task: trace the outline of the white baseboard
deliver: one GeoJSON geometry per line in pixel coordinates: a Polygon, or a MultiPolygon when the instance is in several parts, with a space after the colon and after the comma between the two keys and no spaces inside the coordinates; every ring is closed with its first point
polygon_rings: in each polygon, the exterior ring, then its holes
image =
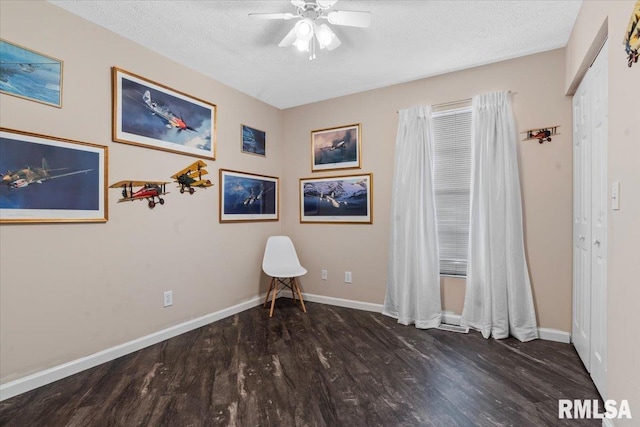
{"type": "MultiPolygon", "coordinates": [[[[331,297],[313,294],[303,293],[303,298],[307,301],[356,309],[381,313],[383,309],[383,304],[368,303],[352,300],[331,297]]],[[[552,328],[538,328],[539,335],[540,339],[557,342],[566,343],[570,343],[570,333],[552,328]]],[[[442,316],[442,322],[447,324],[459,326],[461,323],[461,315],[450,311],[443,311],[442,316]]],[[[291,298],[287,293],[281,297],[291,298]]]]}
{"type": "Polygon", "coordinates": [[[538,328],[539,334],[540,339],[557,342],[569,344],[571,340],[570,333],[568,332],[551,328],[542,328],[538,328]]]}
{"type": "MultiPolygon", "coordinates": [[[[378,313],[382,313],[383,305],[381,304],[370,303],[325,296],[305,293],[302,294],[305,301],[313,302],[355,309],[374,312],[378,313]]],[[[292,298],[288,295],[280,295],[288,298],[292,298]]]]}
{"type": "Polygon", "coordinates": [[[27,376],[4,384],[0,385],[0,401],[4,400],[91,368],[179,335],[201,327],[216,321],[233,315],[259,305],[263,302],[265,295],[253,297],[249,300],[219,311],[202,316],[125,343],[107,349],[27,376]]]}
{"type": "MultiPolygon", "coordinates": [[[[171,338],[249,309],[261,304],[265,297],[265,293],[228,308],[202,316],[111,348],[38,372],[16,380],[0,385],[0,401],[2,401],[91,368],[171,338]]],[[[373,312],[382,313],[383,304],[378,304],[325,296],[303,293],[303,298],[307,301],[373,312]]],[[[570,342],[570,333],[548,328],[539,328],[540,338],[546,340],[568,343],[570,342]]],[[[461,315],[447,311],[442,314],[442,322],[453,325],[460,325],[461,315]]],[[[285,297],[290,298],[286,295],[280,295],[285,297]]]]}

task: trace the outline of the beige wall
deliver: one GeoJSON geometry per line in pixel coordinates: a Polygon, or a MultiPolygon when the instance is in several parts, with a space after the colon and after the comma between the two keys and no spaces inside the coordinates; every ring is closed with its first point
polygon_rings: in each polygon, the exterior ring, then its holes
{"type": "Polygon", "coordinates": [[[2,383],[93,353],[256,297],[260,291],[260,263],[267,235],[280,233],[281,223],[218,224],[218,168],[226,168],[278,176],[281,170],[281,111],[242,94],[47,3],[1,1],[0,6],[0,34],[2,38],[64,60],[63,109],[59,109],[5,95],[0,96],[1,126],[109,146],[109,183],[124,179],[164,180],[193,162],[196,158],[111,142],[111,93],[110,66],[117,66],[218,105],[217,161],[207,161],[214,187],[198,191],[192,196],[179,194],[171,185],[165,204],[150,211],[143,202],[117,204],[119,190],[109,190],[109,220],[106,224],[0,225],[1,245],[0,278],[0,376],[2,383]],[[241,122],[266,131],[268,139],[267,159],[240,153],[241,122]],[[174,306],[162,308],[162,292],[174,290],[174,306]]]}
{"type": "Polygon", "coordinates": [[[622,42],[635,1],[588,1],[583,3],[567,48],[566,86],[569,91],[582,77],[584,71],[576,64],[591,63],[599,44],[601,27],[609,37],[609,110],[608,173],[609,189],[614,181],[620,181],[620,199],[621,207],[619,211],[609,211],[608,244],[607,307],[607,394],[604,399],[628,399],[634,420],[615,420],[615,426],[628,426],[637,425],[640,414],[640,334],[637,329],[640,322],[639,302],[640,298],[640,251],[637,246],[640,241],[640,127],[638,104],[640,97],[640,63],[628,68],[622,42]]]}
{"type": "MultiPolygon", "coordinates": [[[[111,101],[110,66],[117,66],[218,105],[218,161],[208,163],[216,186],[191,196],[170,194],[165,205],[150,211],[141,203],[117,204],[117,190],[109,190],[109,220],[106,224],[2,225],[0,229],[2,255],[0,262],[0,379],[3,383],[114,346],[255,297],[265,288],[259,265],[266,237],[283,231],[292,236],[309,274],[302,281],[303,290],[308,293],[382,304],[386,284],[389,204],[398,109],[418,104],[438,104],[500,89],[515,91],[514,104],[519,129],[558,124],[562,126],[553,143],[520,142],[527,252],[540,326],[570,331],[571,283],[571,100],[565,97],[564,49],[539,54],[282,111],[253,99],[44,2],[0,2],[0,37],[64,60],[64,107],[58,109],[4,95],[0,96],[1,126],[107,145],[109,149],[109,182],[132,178],[164,179],[191,162],[193,158],[111,142],[111,101]],[[355,172],[374,173],[374,225],[299,225],[299,178],[337,173],[310,173],[310,130],[352,123],[363,124],[363,167],[355,172]],[[281,221],[272,223],[218,224],[218,167],[281,176],[281,221]],[[240,122],[267,131],[267,159],[245,155],[240,152],[240,122]],[[162,291],[174,290],[174,307],[162,309],[162,291]],[[353,271],[353,285],[343,285],[344,270],[353,271]],[[320,269],[329,269],[329,281],[320,281],[320,269]]],[[[464,281],[445,278],[442,285],[444,309],[460,314],[464,295],[464,281]]]]}
{"type": "MultiPolygon", "coordinates": [[[[519,142],[524,203],[526,249],[539,323],[541,327],[570,331],[571,301],[571,226],[572,192],[571,99],[564,97],[564,49],[548,52],[321,102],[284,111],[284,129],[286,149],[283,153],[283,205],[287,207],[283,220],[283,230],[294,237],[300,254],[310,273],[303,281],[304,292],[374,303],[383,303],[386,286],[389,214],[395,140],[397,127],[397,110],[418,104],[435,104],[469,98],[474,95],[499,90],[515,91],[514,106],[518,129],[523,130],[540,126],[561,125],[560,134],[551,143],[519,142]],[[300,177],[337,175],[341,172],[310,173],[310,130],[330,127],[362,122],[362,170],[341,173],[373,172],[373,225],[300,224],[297,209],[300,177]],[[353,271],[353,284],[343,284],[344,270],[353,271]],[[329,270],[329,279],[323,282],[320,277],[321,268],[329,270]]],[[[461,313],[464,294],[464,282],[446,277],[443,281],[444,310],[461,313]]]]}

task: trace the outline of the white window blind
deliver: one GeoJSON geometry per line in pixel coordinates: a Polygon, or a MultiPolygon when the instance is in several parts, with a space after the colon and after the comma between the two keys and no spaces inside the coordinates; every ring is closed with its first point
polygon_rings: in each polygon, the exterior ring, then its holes
{"type": "Polygon", "coordinates": [[[472,117],[472,108],[459,109],[433,113],[435,163],[434,172],[434,185],[438,232],[440,259],[440,273],[444,275],[466,276],[470,209],[472,117]]]}

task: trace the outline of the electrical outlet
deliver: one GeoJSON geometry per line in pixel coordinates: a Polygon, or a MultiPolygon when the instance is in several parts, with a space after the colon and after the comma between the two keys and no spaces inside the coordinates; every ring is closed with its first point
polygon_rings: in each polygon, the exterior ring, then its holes
{"type": "Polygon", "coordinates": [[[325,269],[321,270],[321,279],[323,280],[327,280],[328,274],[327,270],[323,270],[325,269]]]}
{"type": "Polygon", "coordinates": [[[165,307],[172,306],[173,302],[173,296],[172,291],[165,291],[163,295],[164,295],[164,302],[163,306],[165,307]]]}
{"type": "Polygon", "coordinates": [[[345,283],[352,283],[352,273],[349,271],[345,271],[345,283]]]}

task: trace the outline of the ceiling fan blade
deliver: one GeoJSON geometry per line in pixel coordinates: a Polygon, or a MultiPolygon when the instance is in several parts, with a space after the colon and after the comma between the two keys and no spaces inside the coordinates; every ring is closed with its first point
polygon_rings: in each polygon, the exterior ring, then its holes
{"type": "Polygon", "coordinates": [[[296,35],[295,31],[296,27],[294,26],[278,45],[280,47],[286,47],[291,45],[296,39],[296,35]]]}
{"type": "Polygon", "coordinates": [[[371,13],[367,11],[332,11],[327,14],[327,18],[330,24],[356,27],[365,28],[369,26],[371,22],[371,13]]]}
{"type": "Polygon", "coordinates": [[[291,0],[291,3],[296,7],[300,7],[304,5],[305,4],[305,0],[291,0]]]}
{"type": "Polygon", "coordinates": [[[338,1],[336,0],[316,0],[317,5],[321,8],[323,9],[327,9],[332,7],[338,1]]]}
{"type": "Polygon", "coordinates": [[[253,18],[271,20],[289,20],[294,18],[298,15],[295,15],[291,13],[249,13],[249,16],[253,18]]]}

